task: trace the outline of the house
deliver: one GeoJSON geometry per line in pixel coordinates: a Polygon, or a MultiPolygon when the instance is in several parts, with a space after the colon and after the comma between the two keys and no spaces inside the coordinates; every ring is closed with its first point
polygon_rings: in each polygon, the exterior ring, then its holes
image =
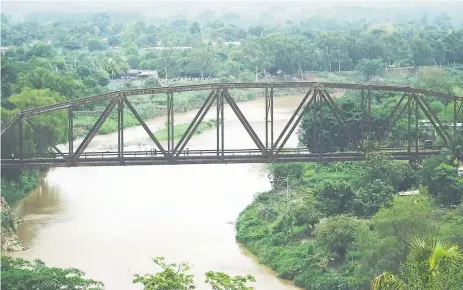
{"type": "Polygon", "coordinates": [[[410,191],[406,191],[397,193],[401,196],[405,196],[416,195],[420,194],[419,190],[414,190],[410,191]]]}
{"type": "Polygon", "coordinates": [[[151,77],[158,78],[158,71],[156,70],[144,70],[132,69],[127,71],[127,77],[130,78],[147,78],[151,77]]]}
{"type": "Polygon", "coordinates": [[[8,49],[8,47],[0,47],[0,50],[3,55],[8,49]]]}
{"type": "Polygon", "coordinates": [[[147,78],[151,77],[158,78],[158,74],[157,70],[141,70],[138,76],[140,78],[147,78]]]}

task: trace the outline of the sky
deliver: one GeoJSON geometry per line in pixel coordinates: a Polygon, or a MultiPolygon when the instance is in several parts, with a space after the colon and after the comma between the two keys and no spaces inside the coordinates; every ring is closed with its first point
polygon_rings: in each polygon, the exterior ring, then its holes
{"type": "Polygon", "coordinates": [[[92,11],[105,12],[115,11],[136,12],[141,12],[149,14],[191,14],[195,15],[207,9],[214,11],[246,13],[247,11],[266,10],[275,5],[282,7],[286,10],[293,11],[300,11],[301,9],[316,10],[334,5],[363,6],[373,6],[390,8],[396,6],[402,8],[411,8],[417,5],[432,5],[441,9],[451,9],[449,4],[458,2],[463,4],[463,0],[453,1],[432,1],[428,0],[414,1],[367,0],[359,0],[355,1],[343,0],[334,0],[316,1],[312,0],[298,1],[280,1],[258,0],[249,1],[241,0],[229,0],[225,1],[215,0],[204,1],[184,0],[157,1],[157,0],[116,1],[112,0],[95,0],[91,1],[85,0],[78,1],[56,0],[30,0],[26,1],[8,0],[1,3],[2,12],[9,14],[17,15],[21,17],[32,12],[43,12],[47,11],[58,12],[88,12],[92,11]]]}

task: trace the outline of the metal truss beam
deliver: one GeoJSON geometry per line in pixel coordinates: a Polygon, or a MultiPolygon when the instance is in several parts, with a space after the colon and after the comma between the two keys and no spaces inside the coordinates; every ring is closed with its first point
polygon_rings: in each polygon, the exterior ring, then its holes
{"type": "MultiPolygon", "coordinates": [[[[308,82],[278,82],[274,83],[226,83],[208,84],[168,87],[141,89],[132,89],[128,90],[111,92],[100,95],[66,102],[27,110],[23,110],[20,114],[30,116],[81,105],[94,102],[99,102],[111,99],[118,98],[119,94],[123,93],[127,96],[154,94],[159,94],[179,92],[208,90],[221,89],[248,89],[259,88],[263,89],[268,88],[310,88],[319,85],[325,88],[341,89],[360,90],[391,92],[404,92],[412,94],[418,94],[427,95],[453,100],[463,101],[463,97],[454,95],[446,94],[425,90],[406,87],[375,85],[349,84],[343,83],[308,82]]],[[[7,125],[2,131],[2,135],[10,126],[7,125]]]]}
{"type": "Polygon", "coordinates": [[[107,106],[96,122],[93,127],[84,139],[77,149],[73,157],[71,158],[74,160],[79,158],[94,137],[96,135],[103,124],[115,107],[117,103],[117,99],[113,99],[107,106]]]}
{"type": "Polygon", "coordinates": [[[124,96],[124,101],[127,106],[129,109],[133,114],[137,120],[147,133],[151,139],[153,141],[164,156],[168,156],[168,154],[165,150],[164,148],[155,136],[133,106],[129,100],[125,97],[124,96]]]}
{"type": "Polygon", "coordinates": [[[225,99],[248,133],[253,140],[259,150],[265,155],[267,151],[267,150],[249,123],[235,102],[227,90],[223,90],[224,95],[223,95],[225,99]]]}
{"type": "MultiPolygon", "coordinates": [[[[367,129],[371,136],[372,129],[371,100],[373,91],[394,92],[403,92],[402,96],[395,105],[375,136],[378,140],[387,136],[389,131],[407,111],[408,117],[408,137],[406,149],[409,158],[417,158],[422,155],[419,145],[418,123],[421,111],[448,147],[457,133],[457,125],[463,104],[463,97],[460,97],[404,87],[330,83],[300,82],[286,82],[282,83],[237,83],[213,84],[160,88],[127,90],[114,92],[88,98],[22,111],[15,115],[1,131],[2,135],[18,125],[18,155],[11,159],[20,164],[33,164],[31,160],[25,159],[24,144],[24,121],[33,129],[30,117],[62,109],[67,109],[68,120],[67,120],[69,152],[62,152],[54,144],[50,146],[69,167],[83,162],[82,155],[87,156],[84,151],[117,105],[118,148],[115,157],[121,166],[133,161],[124,149],[124,118],[125,106],[130,110],[159,149],[162,154],[155,157],[164,160],[165,164],[189,163],[181,159],[189,156],[183,151],[214,103],[216,104],[216,146],[213,163],[234,163],[237,157],[230,157],[225,148],[225,123],[224,106],[228,104],[255,144],[259,154],[248,158],[249,162],[266,159],[264,162],[280,162],[288,158],[284,147],[302,119],[311,109],[314,122],[313,135],[314,148],[311,157],[300,155],[294,156],[302,160],[311,160],[317,156],[317,160],[339,158],[348,158],[340,153],[338,158],[324,153],[323,131],[327,130],[323,120],[328,108],[342,125],[350,142],[356,142],[352,129],[343,111],[330,95],[327,89],[332,88],[361,90],[361,107],[363,118],[360,127],[362,137],[367,129]],[[129,100],[130,95],[165,93],[167,105],[167,148],[165,149],[148,127],[129,100]],[[252,126],[231,96],[229,89],[248,89],[251,88],[260,88],[265,90],[265,142],[261,140],[252,126]],[[174,102],[174,93],[187,91],[211,89],[210,93],[200,108],[180,140],[175,145],[174,118],[175,109],[174,102]],[[274,90],[279,88],[303,88],[308,90],[283,130],[274,141],[274,90]],[[105,100],[110,101],[84,139],[74,152],[73,118],[75,107],[92,102],[100,102],[105,100]],[[453,100],[453,134],[450,133],[425,99],[420,96],[423,94],[453,100]],[[412,115],[415,115],[415,136],[412,137],[412,115]],[[411,151],[414,142],[415,152],[411,151]]],[[[51,158],[39,162],[54,164],[51,158]]],[[[193,160],[197,157],[190,156],[193,160]]]]}
{"type": "Polygon", "coordinates": [[[217,98],[218,90],[213,90],[206,99],[198,112],[195,116],[187,129],[174,149],[173,154],[177,158],[181,153],[191,138],[194,134],[208,112],[214,102],[217,98]]]}
{"type": "Polygon", "coordinates": [[[307,112],[311,106],[311,104],[316,100],[317,94],[319,94],[318,89],[314,89],[310,88],[310,89],[304,97],[301,102],[280,134],[273,146],[272,151],[274,151],[274,154],[278,155],[281,151],[289,138],[294,131],[297,126],[302,118],[307,112]],[[306,105],[307,100],[312,93],[312,97],[309,101],[306,105]],[[296,117],[296,120],[293,124],[293,122],[296,117]],[[284,140],[279,144],[282,139],[284,140]],[[300,112],[301,110],[302,108],[302,112],[300,112]],[[289,132],[288,130],[289,127],[289,132]]]}

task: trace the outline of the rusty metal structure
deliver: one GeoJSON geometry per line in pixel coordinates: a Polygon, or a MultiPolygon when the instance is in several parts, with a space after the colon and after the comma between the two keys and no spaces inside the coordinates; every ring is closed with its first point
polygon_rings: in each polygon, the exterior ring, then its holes
{"type": "Polygon", "coordinates": [[[357,161],[365,159],[365,153],[358,149],[329,152],[323,150],[323,139],[320,132],[325,124],[320,123],[313,133],[314,146],[322,147],[311,151],[304,148],[288,148],[284,147],[303,117],[312,109],[313,118],[323,119],[324,109],[328,108],[341,123],[349,139],[351,130],[344,113],[333,99],[328,91],[332,89],[358,90],[361,97],[360,102],[364,119],[360,129],[366,136],[373,133],[371,105],[373,92],[389,92],[403,94],[381,126],[379,137],[376,129],[376,138],[380,140],[404,114],[408,114],[408,138],[406,146],[402,148],[380,148],[390,152],[393,158],[399,160],[419,160],[439,153],[441,148],[434,147],[423,151],[419,144],[418,133],[413,141],[410,132],[414,126],[417,133],[420,113],[429,122],[448,148],[461,130],[457,128],[457,123],[463,122],[462,97],[407,87],[337,83],[303,82],[288,82],[266,83],[230,83],[208,84],[142,89],[133,89],[111,92],[100,95],[22,111],[3,127],[1,132],[2,138],[8,138],[7,132],[18,129],[18,150],[16,156],[1,158],[1,168],[36,168],[92,166],[195,164],[236,163],[305,162],[357,161]],[[26,154],[24,150],[24,123],[34,127],[31,117],[52,112],[58,110],[67,110],[68,114],[67,134],[69,143],[69,152],[62,152],[55,145],[51,146],[55,153],[26,154]],[[146,124],[130,101],[130,96],[160,94],[166,96],[167,146],[163,146],[146,124]],[[181,138],[175,144],[174,127],[174,101],[175,93],[190,91],[211,91],[181,138]],[[260,89],[265,92],[265,108],[261,108],[265,121],[265,140],[261,140],[231,95],[230,91],[239,89],[260,89]],[[296,88],[307,92],[282,131],[277,135],[274,129],[274,90],[287,88],[296,88]],[[128,108],[158,148],[154,154],[150,151],[124,151],[124,107],[128,108]],[[76,107],[91,103],[100,103],[104,101],[109,101],[90,131],[74,150],[73,111],[76,107]],[[247,149],[225,150],[225,124],[224,107],[227,103],[253,141],[257,149],[247,149]],[[185,150],[186,146],[213,104],[216,104],[216,150],[185,150]],[[118,130],[118,140],[117,151],[109,152],[85,152],[87,147],[113,110],[117,110],[118,130]],[[449,126],[441,122],[426,97],[444,98],[449,103],[453,102],[453,124],[449,126]],[[412,115],[416,116],[413,125],[412,115]]]}

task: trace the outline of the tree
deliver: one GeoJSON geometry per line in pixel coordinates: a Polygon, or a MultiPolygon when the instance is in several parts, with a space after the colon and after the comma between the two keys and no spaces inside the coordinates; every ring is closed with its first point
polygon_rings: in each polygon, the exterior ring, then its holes
{"type": "MultiPolygon", "coordinates": [[[[58,144],[64,141],[66,136],[66,125],[67,113],[63,110],[55,111],[45,114],[36,115],[29,118],[29,123],[24,122],[24,153],[46,152],[51,144],[58,144]]],[[[65,98],[57,93],[48,89],[42,90],[38,90],[26,88],[19,94],[11,96],[9,100],[17,110],[23,110],[64,102],[65,98]]],[[[4,138],[2,138],[2,154],[8,154],[10,158],[12,153],[18,156],[18,138],[16,130],[10,130],[4,138]]],[[[6,118],[13,116],[8,111],[2,108],[2,122],[5,114],[6,118]]]]}
{"type": "Polygon", "coordinates": [[[296,180],[300,179],[303,175],[303,163],[270,163],[267,168],[268,172],[268,176],[272,184],[273,190],[281,190],[285,189],[289,186],[290,182],[296,180]]]}
{"type": "Polygon", "coordinates": [[[201,34],[201,30],[200,25],[197,21],[193,22],[190,28],[190,34],[197,35],[197,34],[201,34]]]}
{"type": "Polygon", "coordinates": [[[238,276],[232,277],[224,273],[220,272],[214,272],[210,271],[206,273],[206,283],[211,285],[213,290],[252,290],[255,288],[245,285],[249,282],[255,282],[255,278],[251,275],[243,276],[238,276]]]}
{"type": "Polygon", "coordinates": [[[430,158],[424,161],[423,166],[420,170],[420,182],[423,186],[427,186],[429,191],[436,199],[441,204],[447,206],[460,203],[463,196],[463,184],[458,177],[458,172],[454,166],[446,164],[445,161],[448,162],[445,157],[438,157],[430,158]]]}
{"type": "Polygon", "coordinates": [[[1,272],[2,288],[7,289],[25,290],[36,289],[77,289],[100,290],[104,289],[104,284],[101,282],[85,278],[85,273],[77,269],[71,268],[61,269],[63,268],[48,267],[40,260],[36,260],[33,262],[27,261],[19,258],[17,259],[6,256],[1,256],[1,272]]]}
{"type": "Polygon", "coordinates": [[[346,253],[353,244],[357,231],[362,227],[367,227],[364,223],[354,217],[347,215],[338,215],[336,216],[329,217],[319,223],[316,227],[314,233],[317,243],[331,252],[339,255],[343,259],[346,253]]]}
{"type": "Polygon", "coordinates": [[[374,231],[368,230],[359,230],[357,234],[354,247],[358,254],[359,259],[356,267],[354,271],[354,280],[360,285],[364,285],[368,283],[377,275],[386,269],[393,273],[398,273],[401,265],[405,261],[409,252],[409,242],[413,236],[423,236],[436,235],[439,230],[439,216],[436,212],[436,208],[428,193],[424,189],[420,189],[421,194],[414,196],[395,196],[389,208],[382,208],[375,214],[371,220],[371,225],[374,231]]]}
{"type": "Polygon", "coordinates": [[[188,264],[184,263],[178,264],[170,264],[166,263],[164,257],[158,257],[153,259],[154,263],[162,268],[162,271],[155,274],[156,275],[149,274],[145,274],[143,277],[138,274],[134,275],[135,279],[133,281],[134,285],[139,283],[143,285],[145,290],[163,290],[167,289],[172,290],[189,290],[196,289],[193,279],[193,275],[187,273],[190,268],[188,264]]]}
{"type": "Polygon", "coordinates": [[[355,200],[355,211],[357,215],[362,216],[370,216],[376,213],[381,207],[385,207],[389,205],[392,200],[393,196],[395,192],[393,187],[385,182],[379,179],[375,179],[373,182],[368,184],[364,187],[359,189],[357,196],[355,200]]]}
{"type": "Polygon", "coordinates": [[[441,227],[440,234],[443,239],[456,244],[463,248],[463,204],[461,204],[455,209],[447,212],[443,218],[443,223],[441,227]]]}
{"type": "Polygon", "coordinates": [[[355,194],[350,184],[344,181],[329,181],[324,183],[323,189],[317,194],[318,206],[325,214],[330,215],[334,215],[346,213],[351,213],[353,209],[354,203],[355,194]]]}
{"type": "Polygon", "coordinates": [[[372,76],[382,76],[384,73],[384,67],[383,62],[379,59],[361,59],[356,66],[356,70],[360,71],[363,75],[366,81],[370,80],[372,76]]]}
{"type": "Polygon", "coordinates": [[[318,224],[320,220],[323,216],[319,209],[317,207],[317,203],[316,198],[311,195],[313,194],[306,194],[298,205],[294,208],[294,222],[296,226],[306,225],[306,229],[308,233],[314,230],[316,224],[318,224]]]}
{"type": "Polygon", "coordinates": [[[107,49],[107,45],[102,40],[96,39],[91,39],[88,44],[88,49],[91,51],[101,51],[107,49]]]}
{"type": "Polygon", "coordinates": [[[453,85],[451,76],[444,70],[438,67],[426,67],[424,68],[420,68],[416,74],[415,79],[413,83],[413,87],[423,89],[439,92],[452,94],[453,85]]]}
{"type": "Polygon", "coordinates": [[[389,272],[385,272],[376,277],[371,284],[372,290],[389,289],[427,289],[431,290],[448,289],[460,289],[463,285],[463,253],[457,245],[441,242],[440,239],[433,237],[427,239],[423,239],[418,237],[413,237],[410,241],[410,252],[398,277],[389,272]]]}
{"type": "MultiPolygon", "coordinates": [[[[175,264],[167,264],[164,257],[158,257],[153,259],[153,262],[157,265],[161,267],[162,271],[155,274],[156,275],[146,274],[142,276],[135,274],[134,284],[139,283],[143,285],[145,290],[189,290],[196,289],[193,279],[193,275],[189,274],[190,267],[187,263],[175,264]]],[[[251,275],[243,276],[237,276],[233,277],[221,272],[214,272],[210,271],[206,273],[206,283],[211,285],[214,290],[253,290],[254,288],[246,285],[249,282],[255,282],[255,278],[251,275]]]]}

